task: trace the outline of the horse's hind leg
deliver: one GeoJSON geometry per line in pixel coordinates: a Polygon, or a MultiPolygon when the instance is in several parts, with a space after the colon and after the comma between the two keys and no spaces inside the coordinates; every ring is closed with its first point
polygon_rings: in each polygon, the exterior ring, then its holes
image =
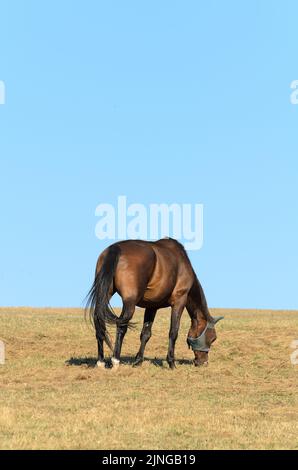
{"type": "Polygon", "coordinates": [[[147,343],[151,336],[151,332],[157,309],[153,309],[147,308],[145,311],[144,317],[144,321],[142,330],[140,338],[141,342],[140,348],[137,354],[135,359],[134,366],[140,365],[143,362],[144,356],[145,347],[147,343]]]}
{"type": "Polygon", "coordinates": [[[118,366],[120,362],[120,357],[123,340],[128,328],[129,321],[130,321],[134,313],[136,304],[135,300],[123,300],[123,306],[122,311],[117,323],[117,329],[116,338],[112,360],[113,366],[118,366]]]}
{"type": "Polygon", "coordinates": [[[97,320],[95,318],[95,324],[96,336],[98,347],[98,355],[97,366],[101,368],[103,368],[105,367],[104,356],[103,339],[100,333],[99,325],[97,320]]]}

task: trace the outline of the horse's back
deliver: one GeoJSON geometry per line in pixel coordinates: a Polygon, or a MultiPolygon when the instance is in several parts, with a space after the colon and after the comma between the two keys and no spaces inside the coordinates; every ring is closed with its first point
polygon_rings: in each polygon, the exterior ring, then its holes
{"type": "Polygon", "coordinates": [[[120,294],[123,299],[132,299],[136,300],[142,297],[148,283],[154,271],[156,263],[156,255],[150,243],[139,240],[129,240],[127,241],[119,242],[120,254],[118,263],[114,278],[115,289],[120,294]]]}
{"type": "MultiPolygon", "coordinates": [[[[113,288],[123,299],[131,299],[136,301],[138,305],[142,307],[153,306],[166,306],[171,304],[171,298],[181,292],[189,290],[193,282],[191,265],[182,245],[175,240],[171,239],[162,239],[155,242],[136,240],[130,240],[119,242],[115,244],[119,249],[119,257],[116,271],[114,277],[114,284],[113,288]]],[[[100,269],[104,259],[108,252],[109,248],[100,255],[97,269],[100,269]]]]}
{"type": "Polygon", "coordinates": [[[127,269],[134,282],[131,283],[138,286],[138,295],[139,293],[138,305],[142,307],[151,306],[169,306],[175,297],[188,292],[193,284],[193,272],[190,262],[182,245],[175,240],[169,238],[165,238],[154,242],[131,241],[131,243],[123,242],[123,247],[126,246],[126,252],[123,257],[122,263],[123,273],[123,282],[127,277],[127,269]],[[136,264],[135,260],[139,261],[136,264]]]}

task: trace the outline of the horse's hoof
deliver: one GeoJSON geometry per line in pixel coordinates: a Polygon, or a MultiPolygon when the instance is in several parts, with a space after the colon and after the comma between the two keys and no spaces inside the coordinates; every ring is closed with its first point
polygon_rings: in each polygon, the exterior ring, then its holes
{"type": "Polygon", "coordinates": [[[105,362],[103,361],[97,361],[96,366],[101,369],[104,369],[105,367],[105,362]]]}
{"type": "Polygon", "coordinates": [[[169,362],[168,364],[170,369],[173,370],[176,368],[175,363],[173,362],[169,362]]]}
{"type": "Polygon", "coordinates": [[[120,360],[116,359],[117,358],[112,358],[111,360],[113,368],[116,369],[118,369],[120,364],[120,360]]]}
{"type": "Polygon", "coordinates": [[[197,367],[201,367],[204,366],[202,367],[207,367],[208,365],[208,361],[204,362],[202,362],[194,361],[194,365],[197,367]]]}
{"type": "Polygon", "coordinates": [[[139,358],[138,359],[137,358],[133,364],[133,367],[136,367],[142,365],[143,361],[143,359],[139,358]]]}

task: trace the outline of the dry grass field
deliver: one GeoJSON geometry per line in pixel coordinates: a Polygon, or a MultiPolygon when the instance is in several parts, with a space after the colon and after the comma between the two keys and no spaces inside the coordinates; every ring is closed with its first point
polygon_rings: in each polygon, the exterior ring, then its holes
{"type": "Polygon", "coordinates": [[[184,313],[176,349],[177,367],[173,372],[168,369],[165,359],[168,341],[169,310],[159,311],[153,329],[153,335],[146,349],[146,360],[141,368],[131,368],[131,358],[137,352],[143,312],[139,309],[134,317],[138,322],[136,330],[128,332],[123,347],[124,364],[117,370],[95,368],[96,344],[93,332],[85,321],[81,309],[33,309],[27,308],[9,309],[1,308],[0,313],[0,338],[6,342],[6,364],[0,367],[0,449],[232,449],[298,449],[298,367],[290,363],[290,343],[298,337],[298,312],[276,311],[212,310],[212,314],[224,314],[226,319],[217,326],[218,338],[209,356],[209,367],[196,368],[191,364],[192,352],[187,349],[186,336],[189,325],[188,315],[184,313]]]}

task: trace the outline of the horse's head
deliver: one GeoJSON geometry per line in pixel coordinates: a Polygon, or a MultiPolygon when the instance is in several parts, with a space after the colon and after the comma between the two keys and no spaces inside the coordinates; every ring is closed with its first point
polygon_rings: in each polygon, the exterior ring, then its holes
{"type": "Polygon", "coordinates": [[[208,365],[208,355],[212,344],[216,339],[217,337],[215,328],[215,324],[219,321],[225,317],[221,316],[219,317],[213,317],[212,321],[208,321],[204,326],[199,328],[195,337],[193,335],[194,333],[191,328],[188,336],[187,341],[188,346],[192,348],[195,356],[194,362],[195,366],[208,365]]]}

